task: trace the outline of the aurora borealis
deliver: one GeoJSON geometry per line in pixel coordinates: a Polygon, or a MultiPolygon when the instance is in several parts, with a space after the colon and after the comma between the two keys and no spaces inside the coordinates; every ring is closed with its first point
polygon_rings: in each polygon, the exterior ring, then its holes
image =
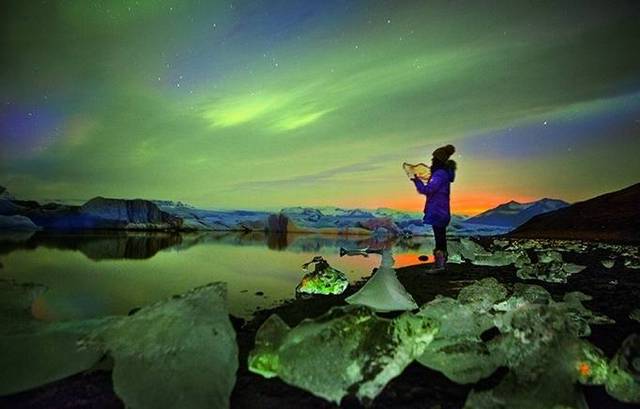
{"type": "Polygon", "coordinates": [[[640,180],[640,4],[632,1],[570,2],[472,1],[215,1],[143,0],[137,1],[4,1],[0,7],[0,182],[18,197],[33,199],[86,199],[96,196],[181,200],[207,208],[274,209],[290,206],[390,207],[420,211],[424,201],[403,173],[401,162],[426,162],[437,146],[454,143],[459,170],[452,197],[453,211],[470,214],[512,199],[527,201],[549,196],[573,202],[627,186],[640,180]]]}

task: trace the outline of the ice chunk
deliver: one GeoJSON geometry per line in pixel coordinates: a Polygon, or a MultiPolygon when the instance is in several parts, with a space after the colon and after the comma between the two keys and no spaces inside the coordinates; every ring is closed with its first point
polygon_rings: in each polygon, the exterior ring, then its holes
{"type": "MultiPolygon", "coordinates": [[[[576,386],[576,382],[596,384],[604,379],[606,371],[604,357],[601,352],[579,338],[585,331],[580,325],[576,325],[572,309],[575,298],[565,302],[556,302],[530,304],[525,303],[503,315],[500,320],[495,320],[502,335],[494,340],[496,350],[501,351],[509,371],[498,386],[491,390],[470,393],[464,408],[512,408],[541,409],[561,407],[586,409],[586,404],[581,392],[576,386]]],[[[524,293],[534,294],[538,291],[524,293]]]]}
{"type": "Polygon", "coordinates": [[[502,311],[506,312],[514,310],[528,304],[540,304],[544,305],[549,304],[552,300],[550,293],[542,287],[537,285],[529,285],[520,283],[516,283],[514,286],[512,295],[505,301],[495,304],[493,308],[497,311],[502,311]]]}
{"type": "Polygon", "coordinates": [[[564,263],[562,267],[562,270],[569,275],[578,273],[582,271],[587,267],[583,266],[572,263],[564,263]]]}
{"type": "Polygon", "coordinates": [[[530,263],[530,260],[524,251],[497,251],[493,253],[477,254],[472,262],[474,265],[491,266],[504,266],[512,264],[516,264],[518,266],[524,265],[530,263]]]}
{"type": "Polygon", "coordinates": [[[624,265],[626,268],[633,269],[640,269],[640,260],[639,260],[636,258],[628,258],[626,259],[625,260],[624,265]]]}
{"type": "Polygon", "coordinates": [[[521,379],[515,372],[511,371],[505,376],[498,386],[491,390],[481,391],[474,390],[468,395],[464,409],[504,409],[508,408],[527,409],[588,409],[584,396],[575,383],[572,366],[566,364],[571,355],[560,349],[555,349],[556,360],[545,361],[544,368],[540,368],[541,374],[531,379],[521,379]]]}
{"type": "Polygon", "coordinates": [[[433,342],[426,348],[424,353],[418,358],[418,362],[430,368],[441,372],[450,379],[459,383],[471,383],[490,375],[503,362],[500,353],[496,353],[491,344],[486,344],[481,341],[480,336],[483,332],[493,326],[493,316],[477,308],[477,304],[463,304],[459,301],[446,297],[438,297],[422,307],[419,314],[438,322],[439,330],[433,342]]]}
{"type": "Polygon", "coordinates": [[[325,295],[332,294],[341,294],[345,290],[349,283],[347,277],[341,272],[330,266],[324,258],[320,256],[315,256],[310,262],[303,264],[303,268],[306,273],[299,284],[296,288],[296,293],[315,294],[321,294],[325,295]],[[311,264],[315,264],[314,270],[310,272],[306,268],[311,264]]]}
{"type": "Polygon", "coordinates": [[[537,279],[543,281],[549,282],[566,283],[568,276],[583,271],[586,267],[584,266],[563,262],[560,252],[546,252],[541,256],[538,263],[534,264],[524,264],[520,266],[516,273],[517,276],[522,279],[537,279]]]}
{"type": "MultiPolygon", "coordinates": [[[[571,292],[564,295],[562,304],[560,304],[565,310],[568,318],[577,321],[583,321],[589,324],[603,325],[604,324],[615,324],[614,320],[604,315],[597,314],[583,306],[582,302],[591,300],[593,297],[580,292],[571,292]]],[[[582,336],[587,336],[591,333],[589,332],[582,336]]]]}
{"type": "Polygon", "coordinates": [[[636,334],[631,334],[624,342],[610,363],[609,368],[609,375],[607,378],[605,386],[608,393],[615,398],[624,402],[636,403],[640,403],[640,337],[636,334]]]}
{"type": "Polygon", "coordinates": [[[368,254],[374,253],[377,254],[382,254],[382,250],[380,249],[372,249],[368,247],[363,248],[351,249],[345,249],[344,247],[340,247],[339,251],[340,257],[343,257],[344,255],[351,256],[361,255],[368,258],[368,254]]]}
{"type": "Polygon", "coordinates": [[[428,367],[441,372],[450,379],[459,383],[472,383],[490,375],[504,362],[502,351],[494,347],[494,343],[484,343],[480,338],[481,334],[494,326],[494,316],[489,312],[495,303],[504,299],[507,294],[507,289],[494,278],[485,278],[463,288],[460,292],[457,300],[446,297],[438,297],[421,308],[419,314],[432,319],[438,323],[440,329],[433,342],[426,348],[425,353],[418,358],[418,362],[428,367]]]}
{"type": "Polygon", "coordinates": [[[474,283],[461,289],[458,295],[458,299],[461,303],[470,305],[475,309],[482,312],[486,312],[492,308],[494,304],[505,299],[507,295],[507,289],[493,277],[488,277],[474,283]]]}
{"type": "Polygon", "coordinates": [[[83,371],[93,366],[100,358],[102,354],[92,351],[79,351],[76,345],[78,339],[101,321],[95,320],[72,322],[47,323],[35,320],[30,312],[33,301],[47,288],[36,284],[18,284],[12,281],[0,280],[0,396],[24,391],[83,371]]]}
{"type": "Polygon", "coordinates": [[[543,252],[538,252],[538,260],[540,263],[544,263],[546,264],[556,262],[562,262],[563,260],[562,255],[560,252],[556,251],[541,251],[543,252]]]}
{"type": "Polygon", "coordinates": [[[367,306],[377,311],[403,311],[417,309],[418,307],[413,298],[399,281],[393,268],[394,261],[391,249],[384,249],[382,255],[380,267],[358,292],[346,298],[345,301],[350,304],[362,305],[367,306]]]}
{"type": "Polygon", "coordinates": [[[237,348],[234,331],[229,320],[226,303],[226,288],[224,283],[214,283],[141,309],[131,317],[114,316],[97,319],[47,323],[34,320],[25,309],[34,295],[42,291],[42,287],[24,285],[18,286],[0,282],[0,301],[3,311],[11,311],[9,319],[1,312],[0,317],[6,325],[0,326],[0,396],[29,389],[89,369],[108,351],[114,359],[114,389],[127,407],[140,408],[228,408],[229,397],[234,384],[237,365],[237,348]]]}
{"type": "Polygon", "coordinates": [[[229,406],[229,398],[235,382],[235,375],[238,365],[238,350],[235,338],[235,333],[228,316],[226,296],[226,283],[213,283],[143,308],[132,316],[113,320],[93,332],[81,342],[86,347],[107,352],[114,358],[113,378],[115,391],[129,408],[225,408],[229,406]]]}
{"type": "Polygon", "coordinates": [[[494,239],[493,241],[493,245],[500,248],[504,248],[508,246],[509,245],[509,241],[507,240],[494,239]]]}
{"type": "Polygon", "coordinates": [[[248,366],[251,371],[267,377],[278,376],[286,383],[299,387],[325,399],[338,403],[346,394],[353,393],[362,401],[372,401],[389,381],[401,373],[408,364],[423,353],[437,331],[437,324],[428,318],[406,312],[394,319],[378,318],[371,309],[363,306],[333,307],[324,315],[316,319],[307,319],[291,329],[277,316],[270,317],[257,331],[255,348],[249,355],[248,366]]]}
{"type": "Polygon", "coordinates": [[[484,248],[472,240],[468,238],[460,238],[460,243],[459,252],[464,258],[473,262],[476,258],[476,255],[485,255],[485,256],[489,254],[484,248]]]}
{"type": "Polygon", "coordinates": [[[474,305],[468,304],[463,304],[459,301],[451,298],[438,296],[430,302],[422,306],[418,314],[422,316],[426,317],[439,323],[438,338],[452,338],[477,337],[486,330],[494,326],[493,322],[494,318],[491,314],[484,313],[474,305]]]}
{"type": "Polygon", "coordinates": [[[474,383],[491,375],[497,368],[503,364],[504,359],[499,349],[494,347],[494,343],[484,343],[480,339],[464,338],[438,338],[433,341],[418,359],[421,364],[442,373],[452,381],[462,384],[474,383]]]}
{"type": "Polygon", "coordinates": [[[615,259],[604,259],[606,260],[601,260],[601,263],[605,268],[609,269],[613,267],[615,263],[615,259]]]}

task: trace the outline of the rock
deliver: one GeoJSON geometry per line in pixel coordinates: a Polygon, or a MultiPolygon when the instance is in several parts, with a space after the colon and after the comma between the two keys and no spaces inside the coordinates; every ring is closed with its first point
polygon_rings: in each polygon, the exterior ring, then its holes
{"type": "Polygon", "coordinates": [[[41,229],[33,223],[28,217],[18,215],[10,216],[4,216],[0,215],[0,230],[23,231],[35,231],[41,229]]]}

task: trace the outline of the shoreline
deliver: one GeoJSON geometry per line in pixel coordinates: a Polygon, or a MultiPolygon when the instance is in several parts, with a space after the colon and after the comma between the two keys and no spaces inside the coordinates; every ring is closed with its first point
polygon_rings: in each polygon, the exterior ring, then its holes
{"type": "MultiPolygon", "coordinates": [[[[611,357],[629,334],[640,331],[640,324],[628,318],[629,310],[637,306],[637,289],[640,285],[640,278],[637,272],[618,263],[608,271],[600,266],[601,254],[568,253],[567,260],[588,266],[584,271],[570,276],[567,283],[549,283],[536,280],[522,280],[516,277],[514,266],[497,267],[479,266],[471,264],[449,264],[446,272],[431,275],[424,271],[432,264],[420,263],[395,269],[398,278],[420,306],[439,295],[455,297],[461,288],[480,278],[494,277],[508,288],[519,282],[534,283],[542,286],[556,298],[569,291],[581,291],[594,297],[584,305],[595,312],[607,315],[616,321],[616,325],[593,325],[591,334],[587,339],[611,357]],[[616,279],[618,284],[610,285],[616,279]]],[[[301,389],[286,384],[277,378],[267,379],[250,372],[247,367],[247,356],[253,345],[256,331],[271,314],[278,314],[289,326],[294,326],[304,319],[318,317],[334,306],[345,305],[345,298],[358,291],[371,276],[349,286],[343,294],[290,299],[272,308],[258,309],[250,320],[230,316],[234,328],[239,349],[239,365],[235,387],[231,396],[231,408],[297,409],[302,407],[325,408],[359,408],[363,407],[355,398],[346,397],[338,407],[301,389]]],[[[507,372],[500,369],[489,377],[475,384],[467,385],[456,384],[439,373],[414,362],[399,376],[391,381],[369,408],[461,408],[471,388],[484,389],[494,387],[507,372]]],[[[103,368],[77,375],[28,391],[0,399],[0,405],[15,408],[49,408],[53,407],[114,409],[124,407],[112,389],[110,371],[103,368]]],[[[581,386],[590,408],[624,409],[637,406],[620,402],[607,395],[603,387],[587,387],[581,386]]],[[[382,313],[381,316],[394,316],[400,313],[382,313]]]]}

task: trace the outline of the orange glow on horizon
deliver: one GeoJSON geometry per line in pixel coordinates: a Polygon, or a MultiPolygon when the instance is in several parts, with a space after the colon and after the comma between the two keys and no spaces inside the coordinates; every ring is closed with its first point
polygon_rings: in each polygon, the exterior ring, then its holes
{"type": "MultiPolygon", "coordinates": [[[[504,203],[514,200],[521,202],[529,202],[537,199],[530,196],[495,194],[485,194],[472,192],[466,193],[460,193],[454,192],[452,195],[451,209],[453,213],[458,214],[471,216],[476,215],[504,203]]],[[[356,207],[371,208],[383,207],[406,211],[417,212],[423,212],[425,201],[425,196],[417,194],[393,198],[370,199],[365,202],[361,202],[356,207]]]]}

